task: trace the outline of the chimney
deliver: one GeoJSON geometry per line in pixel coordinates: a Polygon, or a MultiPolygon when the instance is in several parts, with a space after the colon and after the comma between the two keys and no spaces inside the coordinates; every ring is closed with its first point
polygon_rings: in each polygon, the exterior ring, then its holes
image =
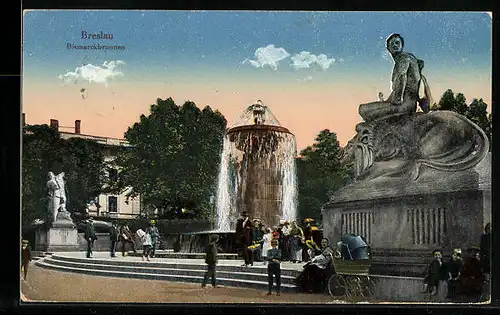
{"type": "Polygon", "coordinates": [[[81,120],[75,120],[75,134],[80,134],[81,130],[81,120]]]}
{"type": "Polygon", "coordinates": [[[56,129],[58,132],[59,127],[59,123],[58,120],[54,119],[50,119],[50,127],[56,129]]]}
{"type": "Polygon", "coordinates": [[[22,113],[22,126],[23,128],[26,124],[26,117],[25,113],[22,113]]]}

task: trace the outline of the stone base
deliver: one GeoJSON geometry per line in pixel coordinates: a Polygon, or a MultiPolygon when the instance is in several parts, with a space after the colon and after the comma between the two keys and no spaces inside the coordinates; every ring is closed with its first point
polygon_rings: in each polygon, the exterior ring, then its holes
{"type": "Polygon", "coordinates": [[[347,186],[336,192],[329,203],[324,206],[323,213],[324,234],[332,243],[336,243],[344,233],[352,233],[362,236],[371,247],[373,260],[372,273],[396,276],[421,276],[432,255],[433,249],[441,249],[447,262],[453,248],[461,248],[465,252],[467,248],[474,245],[479,246],[480,238],[486,224],[491,217],[491,188],[486,185],[480,185],[486,180],[473,169],[468,171],[451,173],[430,171],[423,173],[417,181],[410,181],[399,178],[381,178],[370,181],[360,181],[347,186]]]}
{"type": "Polygon", "coordinates": [[[79,251],[78,240],[78,234],[76,228],[67,225],[64,227],[60,227],[56,226],[52,227],[47,230],[41,229],[36,232],[36,239],[35,250],[38,251],[52,252],[65,251],[79,251]]]}

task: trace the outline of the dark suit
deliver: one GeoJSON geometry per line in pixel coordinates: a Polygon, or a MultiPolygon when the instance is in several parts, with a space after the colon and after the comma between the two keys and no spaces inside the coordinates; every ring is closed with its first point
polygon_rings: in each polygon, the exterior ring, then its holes
{"type": "Polygon", "coordinates": [[[280,268],[281,256],[281,250],[277,248],[273,248],[269,249],[267,254],[268,266],[268,286],[269,292],[270,294],[272,290],[273,280],[273,276],[277,277],[276,278],[276,282],[277,292],[279,293],[280,292],[281,280],[281,272],[280,268]],[[272,260],[277,260],[277,263],[276,261],[272,260]]]}
{"type": "Polygon", "coordinates": [[[211,278],[212,284],[212,286],[216,287],[216,275],[217,253],[217,243],[213,242],[209,244],[208,245],[206,249],[206,257],[205,261],[207,265],[207,271],[205,274],[204,279],[202,284],[203,288],[207,283],[208,282],[208,278],[211,278]]]}
{"type": "Polygon", "coordinates": [[[245,264],[253,264],[253,254],[248,248],[248,246],[252,245],[253,237],[253,226],[252,222],[249,217],[246,220],[242,218],[237,221],[236,230],[236,234],[241,247],[245,262],[245,264]]]}
{"type": "Polygon", "coordinates": [[[110,230],[110,238],[111,244],[110,251],[111,257],[115,257],[116,255],[115,253],[116,249],[116,245],[118,241],[119,237],[119,232],[117,227],[116,226],[112,226],[110,230]]]}
{"type": "Polygon", "coordinates": [[[92,254],[92,249],[94,241],[97,239],[95,231],[92,223],[88,222],[90,223],[87,223],[84,235],[87,242],[87,258],[90,258],[92,254]]]}

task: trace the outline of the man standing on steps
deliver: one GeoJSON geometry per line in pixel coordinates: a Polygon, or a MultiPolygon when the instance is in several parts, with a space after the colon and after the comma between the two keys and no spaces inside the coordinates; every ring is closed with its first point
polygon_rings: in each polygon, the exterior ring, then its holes
{"type": "Polygon", "coordinates": [[[90,217],[87,222],[87,223],[84,235],[87,242],[87,258],[91,258],[93,256],[92,249],[94,241],[97,239],[93,224],[93,219],[94,218],[90,217]]]}
{"type": "Polygon", "coordinates": [[[152,242],[150,254],[150,257],[154,257],[158,239],[159,237],[159,231],[155,224],[156,222],[155,220],[151,220],[150,223],[150,225],[146,231],[146,233],[150,234],[151,240],[152,242]]]}
{"type": "Polygon", "coordinates": [[[219,238],[218,234],[210,235],[208,244],[206,248],[206,256],[205,261],[207,265],[207,270],[204,277],[202,284],[202,288],[206,287],[207,281],[208,283],[208,278],[211,278],[213,288],[216,287],[216,275],[217,253],[217,242],[219,238]]]}
{"type": "Polygon", "coordinates": [[[110,238],[111,244],[110,251],[111,257],[116,257],[116,245],[118,241],[119,237],[119,231],[117,225],[115,221],[113,221],[112,225],[110,228],[110,238]]]}
{"type": "Polygon", "coordinates": [[[242,253],[244,257],[245,262],[243,266],[253,265],[253,255],[252,251],[247,247],[252,245],[252,238],[253,226],[252,222],[249,217],[248,211],[242,211],[242,218],[238,219],[236,226],[236,236],[241,248],[242,253]]]}

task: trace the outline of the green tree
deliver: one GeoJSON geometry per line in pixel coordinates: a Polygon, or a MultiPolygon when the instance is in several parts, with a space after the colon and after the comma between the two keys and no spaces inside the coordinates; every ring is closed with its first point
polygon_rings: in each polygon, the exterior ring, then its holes
{"type": "Polygon", "coordinates": [[[99,195],[104,182],[103,177],[104,164],[101,146],[96,142],[91,140],[75,138],[67,140],[61,139],[58,131],[46,125],[32,125],[23,127],[22,176],[22,220],[23,226],[29,226],[35,219],[46,220],[48,213],[48,192],[46,186],[49,170],[56,174],[65,171],[65,177],[68,201],[66,209],[74,214],[85,210],[85,203],[99,195]]]}
{"type": "Polygon", "coordinates": [[[443,93],[443,94],[438,104],[437,108],[440,110],[452,110],[455,108],[456,100],[453,92],[450,88],[443,93]]]}
{"type": "Polygon", "coordinates": [[[434,104],[431,108],[433,110],[448,110],[453,111],[465,116],[479,126],[487,135],[490,141],[490,149],[491,147],[492,125],[491,113],[488,116],[487,105],[482,99],[473,99],[470,105],[467,105],[465,96],[461,93],[457,93],[455,96],[452,90],[448,88],[443,94],[438,104],[434,104]]]}
{"type": "Polygon", "coordinates": [[[319,132],[313,145],[306,148],[300,152],[300,156],[297,158],[298,184],[298,213],[301,220],[307,217],[311,217],[318,221],[321,221],[321,208],[328,201],[331,194],[345,184],[349,178],[348,167],[342,164],[340,160],[342,154],[342,150],[340,146],[335,133],[326,129],[319,132]]]}
{"type": "Polygon", "coordinates": [[[201,110],[192,102],[186,102],[181,106],[176,105],[173,99],[169,98],[165,100],[157,99],[157,103],[151,106],[149,116],[142,115],[139,121],[127,130],[125,137],[129,142],[131,146],[121,151],[116,161],[120,170],[117,183],[111,188],[117,191],[122,191],[128,187],[132,187],[126,195],[133,197],[140,195],[146,208],[152,210],[156,208],[167,218],[175,218],[189,216],[201,218],[208,218],[211,210],[210,205],[210,197],[215,195],[217,186],[217,177],[223,138],[227,122],[221,113],[214,111],[208,106],[201,110]]]}

